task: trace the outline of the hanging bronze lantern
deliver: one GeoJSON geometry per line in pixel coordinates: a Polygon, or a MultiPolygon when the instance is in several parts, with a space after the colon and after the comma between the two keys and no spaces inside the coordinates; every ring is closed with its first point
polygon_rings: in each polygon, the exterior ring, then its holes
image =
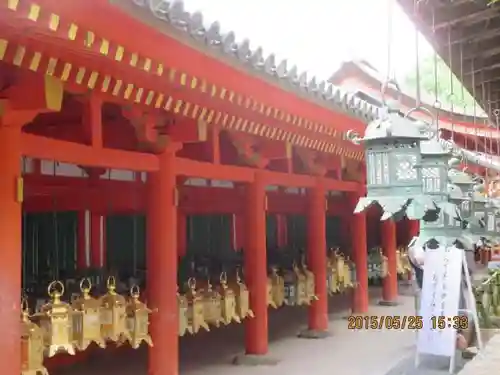
{"type": "Polygon", "coordinates": [[[383,254],[383,250],[381,248],[379,251],[380,262],[381,260],[380,267],[380,277],[383,278],[384,278],[390,275],[389,271],[388,262],[388,257],[383,254]]]}
{"type": "Polygon", "coordinates": [[[236,270],[236,278],[235,283],[232,283],[231,288],[235,291],[236,297],[236,312],[241,319],[246,319],[244,318],[249,317],[253,318],[254,314],[249,305],[249,292],[247,287],[240,277],[239,270],[236,270]]]}
{"type": "Polygon", "coordinates": [[[129,334],[127,337],[121,336],[128,341],[133,349],[137,349],[140,345],[143,342],[147,343],[150,347],[154,345],[149,334],[150,314],[154,312],[147,307],[144,303],[140,301],[140,289],[137,285],[131,287],[130,292],[130,296],[126,305],[126,317],[127,327],[129,334]]]}
{"type": "Polygon", "coordinates": [[[351,264],[351,262],[349,256],[346,256],[344,263],[344,287],[347,288],[353,288],[354,286],[352,279],[351,264]]]}
{"type": "Polygon", "coordinates": [[[78,350],[84,351],[93,342],[103,349],[107,346],[101,335],[101,305],[99,301],[91,296],[90,293],[92,285],[90,279],[85,278],[80,281],[80,287],[81,295],[72,301],[73,315],[73,332],[75,344],[78,350]]]}
{"type": "Polygon", "coordinates": [[[214,327],[219,327],[222,320],[222,312],[221,295],[217,291],[213,290],[212,285],[208,279],[206,287],[202,292],[204,319],[207,323],[216,326],[214,327]]]}
{"type": "Polygon", "coordinates": [[[266,292],[267,303],[268,307],[276,308],[278,307],[275,302],[273,296],[273,282],[272,275],[267,277],[266,292]]]}
{"type": "Polygon", "coordinates": [[[400,249],[399,247],[396,251],[396,268],[397,274],[401,275],[405,273],[405,270],[403,266],[402,254],[400,249]]]}
{"type": "Polygon", "coordinates": [[[349,260],[350,271],[352,287],[354,288],[358,286],[359,284],[357,278],[357,273],[356,266],[355,262],[351,260],[350,262],[349,260]]]}
{"type": "MultiPolygon", "coordinates": [[[[374,203],[378,203],[383,208],[382,221],[406,213],[408,208],[412,209],[407,213],[410,219],[420,219],[425,213],[425,207],[429,206],[427,197],[423,196],[421,170],[417,167],[420,163],[421,158],[420,151],[420,141],[428,139],[407,115],[402,117],[398,108],[389,108],[383,98],[384,106],[383,116],[369,123],[365,130],[365,134],[362,139],[352,131],[348,132],[347,136],[354,144],[363,144],[366,155],[367,189],[367,196],[360,199],[353,213],[362,212],[374,203]]],[[[391,81],[383,85],[382,98],[391,83],[400,92],[398,84],[391,81]]]]}
{"type": "Polygon", "coordinates": [[[49,375],[47,369],[43,366],[44,354],[44,332],[38,325],[30,321],[29,314],[29,309],[26,301],[22,300],[21,323],[21,369],[22,367],[21,375],[49,375]]]}
{"type": "Polygon", "coordinates": [[[329,252],[327,263],[328,270],[327,272],[329,291],[330,294],[334,294],[340,291],[339,278],[337,267],[337,254],[340,250],[337,248],[332,248],[329,252]]]}
{"type": "Polygon", "coordinates": [[[63,352],[73,355],[75,354],[73,343],[72,316],[73,312],[70,305],[60,300],[64,292],[64,285],[59,281],[52,281],[48,287],[48,294],[52,300],[41,307],[40,312],[35,314],[40,319],[40,326],[44,332],[44,339],[48,357],[52,357],[58,353],[63,352]]]}
{"type": "Polygon", "coordinates": [[[271,284],[272,286],[271,291],[271,295],[273,303],[276,308],[281,307],[284,303],[285,295],[285,287],[284,278],[279,274],[277,269],[274,266],[271,270],[271,284]]]}
{"type": "Polygon", "coordinates": [[[334,262],[330,257],[327,261],[327,283],[329,294],[331,295],[338,292],[339,290],[337,275],[336,266],[334,262]]]}
{"type": "Polygon", "coordinates": [[[241,320],[236,311],[236,299],[234,291],[228,287],[228,281],[226,272],[222,272],[220,276],[220,284],[216,291],[221,297],[221,308],[222,322],[226,325],[230,324],[233,320],[234,321],[240,324],[241,320]]]}
{"type": "Polygon", "coordinates": [[[204,302],[201,296],[197,293],[196,288],[196,281],[194,278],[190,278],[187,283],[188,283],[188,290],[186,296],[188,304],[188,313],[189,325],[192,329],[192,333],[196,334],[201,328],[205,329],[206,331],[210,331],[209,327],[204,317],[204,302]]]}
{"type": "Polygon", "coordinates": [[[305,284],[306,300],[307,300],[306,304],[310,304],[311,301],[319,300],[315,293],[315,278],[313,272],[310,271],[307,267],[307,265],[305,261],[305,257],[303,257],[302,260],[302,265],[301,270],[305,277],[305,284]]]}
{"type": "Polygon", "coordinates": [[[126,301],[124,297],[116,293],[116,279],[112,276],[110,276],[107,281],[107,293],[98,299],[101,306],[101,334],[104,340],[110,340],[114,342],[121,343],[131,339],[130,334],[127,328],[126,301]]]}
{"type": "Polygon", "coordinates": [[[344,287],[345,274],[345,259],[343,253],[340,252],[340,250],[336,250],[334,254],[335,260],[336,271],[337,279],[337,283],[339,287],[339,290],[342,291],[344,287]]]}
{"type": "Polygon", "coordinates": [[[179,336],[183,336],[187,333],[185,332],[192,333],[193,333],[191,326],[189,325],[188,308],[188,303],[187,299],[184,295],[180,295],[177,291],[178,310],[179,320],[179,336]]]}

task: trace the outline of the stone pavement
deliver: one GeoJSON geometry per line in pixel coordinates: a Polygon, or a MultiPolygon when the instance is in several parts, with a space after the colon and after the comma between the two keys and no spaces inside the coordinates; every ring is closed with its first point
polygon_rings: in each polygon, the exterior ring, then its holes
{"type": "MultiPolygon", "coordinates": [[[[297,338],[296,335],[307,321],[307,308],[285,308],[270,311],[269,321],[270,331],[270,355],[281,361],[275,366],[246,367],[230,365],[232,357],[243,351],[243,325],[233,325],[208,332],[182,338],[180,344],[180,370],[183,375],[281,375],[300,375],[308,373],[319,375],[339,374],[344,375],[443,375],[447,372],[431,373],[417,373],[405,372],[409,367],[409,360],[413,366],[413,356],[415,332],[406,330],[374,330],[352,331],[347,328],[347,320],[342,318],[347,315],[351,297],[345,295],[331,298],[329,302],[331,335],[324,339],[310,340],[297,338]],[[404,370],[397,373],[398,368],[404,370]]],[[[146,349],[95,356],[85,363],[70,368],[51,371],[51,375],[105,375],[116,373],[123,375],[146,375],[146,349]]],[[[400,296],[400,305],[393,307],[381,307],[376,304],[380,295],[380,288],[371,289],[372,302],[370,308],[370,315],[414,315],[414,305],[413,298],[409,296],[400,296]]]]}

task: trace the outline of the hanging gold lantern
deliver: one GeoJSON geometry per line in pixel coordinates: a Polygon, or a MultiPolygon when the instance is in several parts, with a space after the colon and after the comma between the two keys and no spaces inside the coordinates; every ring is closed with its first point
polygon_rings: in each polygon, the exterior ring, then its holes
{"type": "Polygon", "coordinates": [[[345,260],[344,261],[344,287],[347,288],[353,288],[354,286],[352,279],[351,264],[351,262],[349,256],[346,256],[345,260]]]}
{"type": "Polygon", "coordinates": [[[47,351],[47,356],[51,357],[60,352],[65,352],[74,355],[75,353],[73,342],[72,322],[71,321],[73,312],[70,305],[60,300],[64,292],[64,285],[59,281],[52,281],[48,287],[48,294],[52,300],[42,306],[40,312],[36,314],[40,319],[40,325],[44,333],[44,340],[47,351]]]}
{"type": "Polygon", "coordinates": [[[288,306],[293,306],[298,304],[299,298],[298,293],[299,295],[299,284],[298,275],[296,271],[296,265],[294,262],[292,270],[286,270],[284,273],[284,304],[288,306]]]}
{"type": "Polygon", "coordinates": [[[271,276],[268,276],[267,281],[266,287],[267,289],[267,305],[270,307],[275,308],[279,307],[275,304],[273,296],[273,281],[271,276]]]}
{"type": "Polygon", "coordinates": [[[273,302],[275,307],[280,307],[284,304],[285,294],[285,286],[283,277],[279,275],[277,270],[274,266],[271,271],[271,294],[273,302]]]}
{"type": "Polygon", "coordinates": [[[405,273],[405,271],[403,263],[403,255],[400,247],[396,251],[396,266],[397,272],[400,276],[401,275],[405,273]]]}
{"type": "Polygon", "coordinates": [[[221,295],[217,291],[213,290],[212,285],[208,279],[207,282],[206,289],[203,290],[204,320],[209,324],[219,327],[222,320],[222,312],[221,295]]]}
{"type": "Polygon", "coordinates": [[[130,344],[132,348],[137,349],[142,342],[146,342],[151,348],[154,345],[149,334],[150,314],[154,312],[146,306],[147,305],[140,301],[140,291],[139,286],[135,285],[130,288],[130,296],[127,302],[126,309],[126,325],[129,333],[129,337],[125,337],[130,344]]]}
{"type": "Polygon", "coordinates": [[[197,333],[203,327],[206,331],[210,331],[209,327],[204,317],[204,303],[202,297],[197,293],[196,288],[196,281],[193,277],[188,280],[188,291],[186,295],[187,300],[188,304],[188,313],[189,325],[192,329],[192,333],[197,333]]]}
{"type": "Polygon", "coordinates": [[[72,301],[73,315],[72,324],[73,322],[73,335],[76,347],[82,351],[86,349],[93,342],[103,349],[107,346],[101,335],[101,305],[99,301],[91,296],[90,293],[92,285],[90,279],[84,277],[80,283],[81,296],[79,296],[72,301]]]}
{"type": "Polygon", "coordinates": [[[193,333],[191,326],[189,325],[188,310],[188,302],[186,297],[177,293],[178,308],[179,322],[179,336],[183,336],[187,333],[185,332],[192,333],[193,333]]]}
{"type": "Polygon", "coordinates": [[[227,276],[226,272],[222,272],[220,276],[220,284],[216,291],[221,297],[221,308],[222,322],[226,325],[230,324],[233,320],[234,321],[240,324],[241,320],[236,311],[236,299],[234,291],[228,287],[228,283],[227,276]]]}
{"type": "Polygon", "coordinates": [[[305,301],[304,299],[305,304],[309,305],[311,301],[318,300],[318,298],[315,293],[315,277],[313,273],[308,269],[305,261],[305,257],[303,257],[302,262],[302,272],[305,277],[305,301]]]}
{"type": "Polygon", "coordinates": [[[26,300],[22,300],[21,323],[21,364],[22,368],[21,375],[48,375],[48,370],[43,366],[44,354],[44,332],[38,325],[30,321],[29,316],[29,309],[26,300]]]}
{"type": "Polygon", "coordinates": [[[121,343],[131,339],[130,334],[127,328],[126,301],[124,297],[116,293],[116,279],[112,276],[110,276],[107,281],[107,293],[98,299],[101,306],[101,334],[104,340],[110,340],[114,342],[121,343]]]}
{"type": "Polygon", "coordinates": [[[329,256],[327,262],[328,271],[328,275],[329,281],[328,280],[329,289],[329,293],[332,294],[340,292],[340,285],[338,272],[337,261],[337,253],[339,252],[338,248],[332,248],[329,253],[329,256]]]}
{"type": "Polygon", "coordinates": [[[331,295],[338,292],[339,291],[339,287],[337,277],[336,265],[332,259],[328,259],[327,262],[327,282],[329,294],[331,295]]]}
{"type": "Polygon", "coordinates": [[[336,263],[336,270],[338,282],[340,287],[343,288],[344,285],[345,271],[344,265],[345,261],[344,255],[338,250],[333,254],[335,255],[336,263]]]}
{"type": "Polygon", "coordinates": [[[379,253],[381,261],[380,267],[381,265],[381,277],[384,278],[388,276],[389,274],[388,262],[388,258],[384,255],[382,249],[381,250],[380,248],[379,253]]]}
{"type": "Polygon", "coordinates": [[[236,270],[236,280],[235,284],[232,284],[231,288],[235,291],[236,297],[236,312],[241,319],[246,319],[244,318],[249,317],[253,318],[254,314],[249,305],[249,292],[247,287],[240,277],[239,270],[236,270]]]}
{"type": "Polygon", "coordinates": [[[401,256],[403,268],[405,272],[403,273],[407,273],[413,270],[409,259],[408,250],[404,248],[401,248],[401,256]]]}

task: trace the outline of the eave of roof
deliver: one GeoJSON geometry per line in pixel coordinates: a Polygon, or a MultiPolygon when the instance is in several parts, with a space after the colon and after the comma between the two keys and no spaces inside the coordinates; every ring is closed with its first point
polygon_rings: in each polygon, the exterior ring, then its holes
{"type": "MultiPolygon", "coordinates": [[[[362,60],[352,60],[344,62],[338,70],[334,72],[329,80],[331,83],[339,85],[342,80],[347,76],[348,76],[351,69],[361,73],[365,77],[377,83],[377,85],[382,85],[384,80],[381,74],[370,64],[366,61],[362,60]]],[[[440,112],[449,118],[457,121],[468,122],[473,122],[473,118],[479,119],[483,121],[489,120],[484,111],[478,112],[475,116],[463,113],[463,108],[456,106],[451,112],[451,108],[441,107],[440,112]]],[[[428,109],[433,110],[434,99],[422,93],[421,103],[428,109]]],[[[416,101],[415,97],[407,92],[404,87],[401,87],[402,91],[402,101],[408,103],[415,103],[416,101]]]]}

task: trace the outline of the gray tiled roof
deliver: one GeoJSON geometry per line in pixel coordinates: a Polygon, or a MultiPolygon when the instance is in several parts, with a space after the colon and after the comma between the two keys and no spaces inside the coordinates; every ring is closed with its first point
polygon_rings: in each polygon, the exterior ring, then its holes
{"type": "MultiPolygon", "coordinates": [[[[262,47],[251,49],[248,38],[237,44],[234,32],[222,33],[219,22],[214,22],[209,25],[204,22],[203,15],[199,12],[186,12],[183,0],[172,1],[162,0],[121,0],[131,2],[140,7],[149,10],[152,15],[164,21],[166,25],[180,31],[194,41],[196,47],[202,51],[210,50],[219,54],[224,59],[230,58],[231,62],[248,71],[281,88],[334,111],[338,111],[359,119],[364,122],[368,122],[378,117],[379,108],[357,97],[353,93],[324,81],[319,82],[315,77],[308,77],[306,72],[299,73],[298,67],[289,65],[288,60],[276,61],[274,54],[264,56],[262,47]]],[[[114,0],[115,4],[121,1],[114,0]]]]}

